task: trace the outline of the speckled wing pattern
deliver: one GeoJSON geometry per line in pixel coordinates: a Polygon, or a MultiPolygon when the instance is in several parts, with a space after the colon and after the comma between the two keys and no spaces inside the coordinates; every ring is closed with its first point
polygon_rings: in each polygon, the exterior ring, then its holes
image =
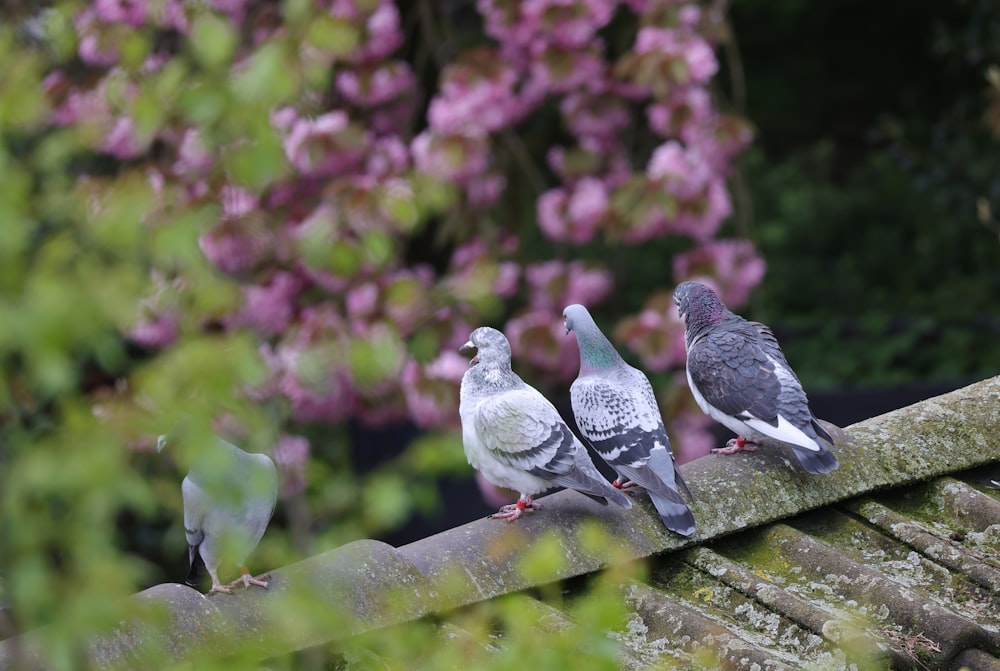
{"type": "Polygon", "coordinates": [[[607,484],[590,462],[582,446],[559,416],[555,408],[536,390],[529,388],[511,390],[483,400],[477,406],[473,419],[476,432],[484,447],[500,462],[562,486],[600,497],[620,498],[620,494],[609,486],[601,487],[607,484]]]}
{"type": "Polygon", "coordinates": [[[602,377],[591,375],[576,379],[571,388],[571,397],[577,424],[581,432],[605,461],[613,467],[624,466],[641,466],[649,456],[651,448],[658,443],[669,449],[669,442],[661,419],[655,408],[655,401],[651,398],[636,403],[636,390],[627,390],[602,377]]]}
{"type": "Polygon", "coordinates": [[[630,367],[623,366],[610,376],[598,374],[579,377],[571,386],[571,398],[575,416],[581,432],[623,480],[630,480],[646,489],[664,524],[671,529],[688,537],[695,532],[695,523],[692,513],[677,490],[678,486],[688,490],[675,466],[669,442],[650,383],[642,373],[630,367]]]}

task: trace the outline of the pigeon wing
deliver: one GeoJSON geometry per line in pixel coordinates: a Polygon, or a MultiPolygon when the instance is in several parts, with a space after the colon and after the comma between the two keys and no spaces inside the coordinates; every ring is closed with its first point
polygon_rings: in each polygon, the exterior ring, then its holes
{"type": "Polygon", "coordinates": [[[778,413],[789,418],[795,425],[801,427],[810,438],[824,440],[831,445],[835,444],[833,438],[818,422],[811,412],[806,395],[797,376],[788,363],[771,329],[766,325],[756,322],[749,322],[755,327],[760,337],[758,343],[775,364],[777,376],[784,378],[778,400],[778,413]]]}
{"type": "Polygon", "coordinates": [[[482,443],[492,456],[502,463],[529,473],[559,486],[568,487],[593,496],[612,499],[628,508],[628,501],[603,478],[590,461],[585,450],[551,404],[536,390],[530,387],[506,392],[484,400],[478,406],[474,418],[475,429],[482,443]]]}
{"type": "Polygon", "coordinates": [[[764,347],[759,344],[756,330],[751,326],[752,332],[748,333],[746,329],[718,330],[696,344],[688,355],[688,370],[691,380],[708,403],[724,413],[742,420],[759,419],[774,426],[778,424],[778,400],[782,390],[781,381],[776,373],[774,362],[768,357],[764,347]]]}
{"type": "Polygon", "coordinates": [[[624,465],[640,466],[648,459],[651,447],[657,442],[669,446],[661,418],[642,404],[634,402],[619,385],[598,376],[589,376],[576,379],[571,388],[571,399],[577,424],[581,432],[604,460],[613,467],[624,465]]]}

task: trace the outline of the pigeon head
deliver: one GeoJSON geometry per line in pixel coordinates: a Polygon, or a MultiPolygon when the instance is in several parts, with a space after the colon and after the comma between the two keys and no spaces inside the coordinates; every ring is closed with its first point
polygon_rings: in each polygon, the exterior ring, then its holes
{"type": "Polygon", "coordinates": [[[566,335],[579,326],[584,328],[589,324],[595,324],[588,310],[583,306],[579,304],[573,304],[565,308],[563,312],[564,323],[566,330],[566,335]]]}
{"type": "Polygon", "coordinates": [[[579,347],[581,362],[581,373],[586,374],[595,370],[603,370],[617,365],[622,361],[620,356],[608,339],[600,330],[590,313],[583,305],[574,304],[564,308],[563,315],[567,335],[571,330],[575,334],[579,347]]]}
{"type": "Polygon", "coordinates": [[[706,285],[691,281],[686,281],[678,285],[673,294],[673,299],[678,308],[679,316],[689,324],[696,322],[718,323],[725,318],[727,310],[713,290],[706,285]]]}
{"type": "Polygon", "coordinates": [[[475,365],[482,362],[493,363],[505,363],[509,365],[511,357],[511,350],[507,338],[499,331],[490,327],[479,327],[472,332],[468,341],[458,350],[464,356],[473,355],[469,363],[475,365]]]}

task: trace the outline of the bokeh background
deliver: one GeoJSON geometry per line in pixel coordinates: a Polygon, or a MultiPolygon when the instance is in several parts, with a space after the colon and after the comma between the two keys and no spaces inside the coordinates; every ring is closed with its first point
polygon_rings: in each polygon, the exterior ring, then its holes
{"type": "Polygon", "coordinates": [[[272,568],[364,536],[400,544],[488,513],[499,495],[472,477],[457,430],[458,385],[467,364],[456,351],[478,324],[502,328],[512,341],[516,371],[568,413],[568,387],[578,367],[575,340],[562,332],[561,308],[586,303],[626,357],[653,379],[679,461],[697,459],[724,437],[697,409],[684,384],[683,328],[668,296],[678,281],[696,278],[714,285],[733,310],[772,325],[821,416],[843,425],[990,375],[1000,370],[1000,164],[1000,9],[985,0],[821,4],[797,0],[694,3],[650,0],[419,1],[362,0],[99,0],[8,3],[0,30],[0,427],[0,636],[51,624],[52,658],[71,669],[88,637],[120,620],[125,594],[187,575],[179,483],[196,446],[214,434],[273,457],[282,476],[279,509],[250,566],[272,568]],[[155,436],[179,429],[191,447],[159,456],[155,436]]]}

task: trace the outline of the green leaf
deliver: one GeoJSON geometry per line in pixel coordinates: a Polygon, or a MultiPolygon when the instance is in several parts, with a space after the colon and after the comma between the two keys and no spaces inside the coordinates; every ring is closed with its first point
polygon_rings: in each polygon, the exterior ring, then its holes
{"type": "Polygon", "coordinates": [[[274,41],[267,43],[252,56],[249,63],[238,73],[234,75],[232,88],[236,96],[243,100],[269,106],[281,104],[290,100],[298,90],[297,69],[283,44],[274,41]]]}
{"type": "Polygon", "coordinates": [[[336,55],[344,55],[354,50],[360,42],[360,36],[357,29],[350,21],[338,18],[326,13],[322,13],[314,19],[310,25],[305,38],[307,43],[322,50],[328,51],[336,55]]]}
{"type": "Polygon", "coordinates": [[[199,62],[209,69],[220,69],[230,63],[236,48],[238,39],[236,32],[230,23],[211,13],[205,12],[195,19],[192,26],[189,41],[192,51],[199,62]]]}
{"type": "Polygon", "coordinates": [[[254,190],[261,190],[285,177],[290,170],[281,144],[272,131],[257,137],[254,141],[245,143],[228,150],[224,156],[224,162],[235,182],[249,187],[254,190]]]}

